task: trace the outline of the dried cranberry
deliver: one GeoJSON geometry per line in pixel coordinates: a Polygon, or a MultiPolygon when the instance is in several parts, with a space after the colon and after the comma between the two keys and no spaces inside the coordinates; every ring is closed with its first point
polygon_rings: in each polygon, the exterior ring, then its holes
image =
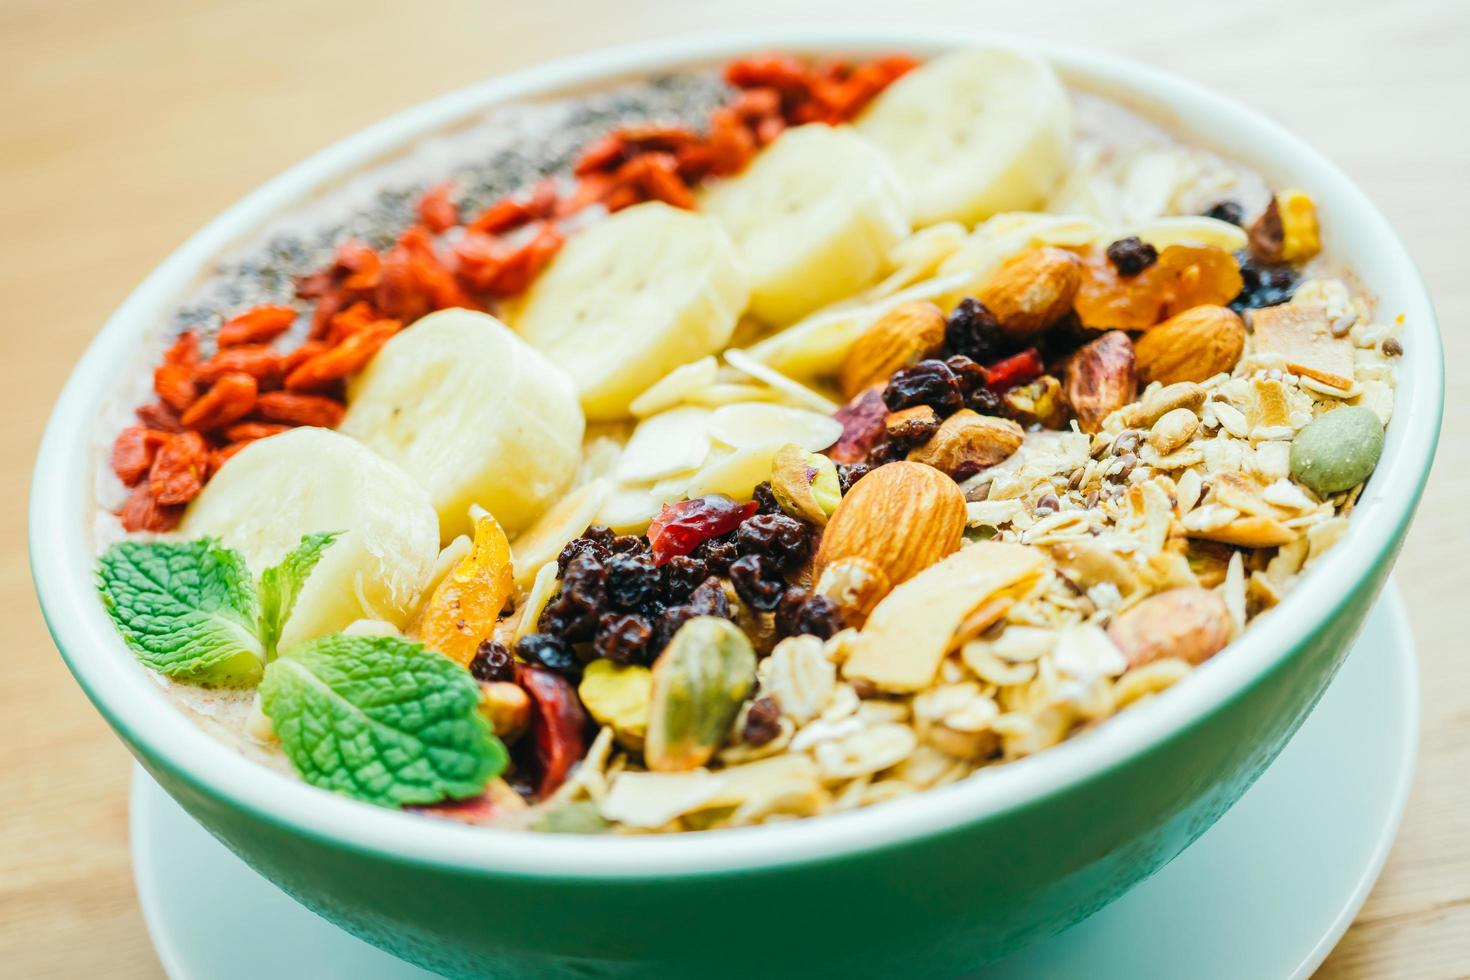
{"type": "Polygon", "coordinates": [[[742,504],[723,494],[715,494],[665,505],[650,526],[648,537],[651,544],[655,564],[661,565],[676,555],[687,555],[702,542],[731,531],[745,519],[755,513],[757,505],[753,503],[742,504]]]}
{"type": "Polygon", "coordinates": [[[750,745],[758,747],[768,744],[780,734],[780,707],[773,699],[764,697],[755,700],[747,711],[742,733],[743,740],[750,745]]]}
{"type": "Polygon", "coordinates": [[[756,610],[767,611],[775,609],[786,589],[786,583],[780,578],[779,571],[771,561],[759,555],[747,554],[736,560],[730,567],[729,576],[738,596],[745,603],[756,610]]]}
{"type": "Polygon", "coordinates": [[[516,646],[516,654],[527,663],[538,664],[550,670],[564,674],[577,672],[578,665],[570,645],[556,636],[546,633],[530,633],[520,639],[516,646]]]}
{"type": "Polygon", "coordinates": [[[1120,275],[1127,277],[1139,274],[1158,260],[1158,251],[1154,246],[1141,240],[1135,235],[1114,241],[1107,246],[1106,254],[1120,275]]]}
{"type": "Polygon", "coordinates": [[[1244,217],[1244,210],[1239,202],[1227,199],[1216,203],[1203,212],[1203,216],[1223,221],[1239,226],[1243,225],[1244,217]]]}
{"type": "Polygon", "coordinates": [[[679,602],[684,600],[709,574],[706,564],[698,559],[690,556],[674,556],[662,568],[662,580],[661,593],[663,598],[670,602],[679,602]]]}
{"type": "Polygon", "coordinates": [[[661,582],[661,576],[651,557],[645,554],[614,553],[608,557],[603,566],[606,572],[606,593],[608,603],[616,609],[631,610],[641,607],[655,597],[661,582]]]}
{"type": "Polygon", "coordinates": [[[755,486],[753,493],[753,499],[757,506],[757,514],[776,514],[783,513],[769,481],[763,481],[755,486]]]}
{"type": "Polygon", "coordinates": [[[919,405],[931,405],[942,417],[951,414],[964,406],[959,379],[944,361],[929,359],[895,373],[882,393],[883,401],[892,412],[919,405]]]}
{"type": "Polygon", "coordinates": [[[469,666],[470,673],[478,680],[487,681],[511,681],[514,676],[514,659],[510,651],[504,644],[494,640],[485,640],[480,643],[469,666]]]}
{"type": "Polygon", "coordinates": [[[538,667],[522,664],[516,670],[516,681],[530,697],[532,708],[529,738],[519,740],[516,747],[518,769],[536,771],[535,793],[543,798],[556,790],[564,781],[571,768],[586,752],[586,736],[589,720],[574,689],[568,681],[554,672],[538,667]]]}
{"type": "Polygon", "coordinates": [[[852,463],[837,466],[840,491],[845,496],[855,483],[869,472],[870,467],[864,463],[852,463]]]}
{"type": "Polygon", "coordinates": [[[987,366],[987,370],[989,378],[987,386],[997,393],[1001,393],[1015,386],[1029,382],[1040,376],[1044,371],[1044,365],[1037,349],[1029,348],[1017,354],[987,366]]]}
{"type": "Polygon", "coordinates": [[[594,644],[596,655],[621,663],[634,663],[643,661],[648,642],[653,636],[653,628],[646,618],[635,614],[619,615],[610,612],[601,618],[594,644]]]}
{"type": "Polygon", "coordinates": [[[760,556],[766,559],[780,572],[791,572],[804,563],[811,552],[812,539],[810,529],[804,522],[783,514],[759,514],[744,522],[737,531],[737,545],[743,554],[760,556]]]}
{"type": "Polygon", "coordinates": [[[945,347],[950,353],[963,355],[977,361],[988,360],[1003,352],[1004,343],[999,322],[991,312],[978,300],[972,297],[965,297],[947,317],[945,347]]]}
{"type": "Polygon", "coordinates": [[[703,542],[692,552],[691,556],[703,562],[710,575],[724,575],[733,561],[738,557],[738,549],[732,535],[713,538],[703,542]]]}
{"type": "Polygon", "coordinates": [[[875,387],[862,392],[835,413],[834,418],[843,428],[843,433],[838,442],[826,452],[834,462],[841,464],[852,464],[862,462],[874,446],[880,442],[884,435],[884,424],[888,411],[881,393],[875,387]]]}

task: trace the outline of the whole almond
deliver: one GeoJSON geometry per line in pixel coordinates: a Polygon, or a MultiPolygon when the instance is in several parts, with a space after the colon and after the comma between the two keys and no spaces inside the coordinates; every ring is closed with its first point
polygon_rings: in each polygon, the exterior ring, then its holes
{"type": "Polygon", "coordinates": [[[1140,602],[1116,618],[1107,630],[1109,636],[1124,654],[1131,668],[1164,658],[1178,658],[1198,666],[1229,643],[1233,629],[1230,614],[1222,598],[1212,590],[1196,587],[1183,587],[1160,592],[1140,602]]]}
{"type": "Polygon", "coordinates": [[[1003,264],[979,291],[977,297],[996,318],[1006,339],[1014,343],[1023,343],[1068,313],[1080,287],[1082,278],[1081,260],[1074,253],[1059,248],[1043,247],[1015,257],[1003,264]]]}
{"type": "Polygon", "coordinates": [[[1133,346],[1125,332],[1114,330],[1106,333],[1078,349],[1067,362],[1063,393],[1083,432],[1094,433],[1099,431],[1105,417],[1134,400],[1137,384],[1133,346]]]}
{"type": "Polygon", "coordinates": [[[966,507],[962,492],[954,481],[934,467],[914,462],[900,461],[878,467],[855,483],[830,517],[815,560],[814,577],[820,584],[824,578],[835,587],[844,581],[854,594],[854,608],[845,611],[859,621],[889,590],[958,549],[966,521],[966,507]],[[860,587],[845,581],[851,578],[860,579],[860,587]],[[861,574],[845,574],[855,569],[861,574]]]}
{"type": "Polygon", "coordinates": [[[1138,373],[1145,385],[1157,380],[1167,385],[1182,382],[1203,382],[1220,373],[1232,370],[1243,352],[1246,334],[1243,322],[1237,314],[1225,307],[1205,305],[1186,310],[1149,329],[1135,343],[1138,373]]]}
{"type": "Polygon", "coordinates": [[[914,364],[938,350],[944,344],[946,319],[939,307],[928,301],[915,301],[902,304],[889,311],[872,324],[857,340],[849,350],[838,372],[838,382],[845,398],[850,398],[871,385],[886,381],[894,372],[914,364]]]}
{"type": "Polygon", "coordinates": [[[1002,462],[1018,450],[1024,438],[1024,430],[1012,420],[981,415],[965,408],[944,420],[935,434],[924,444],[911,451],[907,457],[910,461],[930,465],[940,470],[956,481],[962,481],[985,468],[1002,462]]]}

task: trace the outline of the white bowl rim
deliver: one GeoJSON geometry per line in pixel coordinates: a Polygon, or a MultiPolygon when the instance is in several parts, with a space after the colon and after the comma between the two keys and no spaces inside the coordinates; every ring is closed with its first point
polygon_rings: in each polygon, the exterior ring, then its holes
{"type": "Polygon", "coordinates": [[[1341,598],[1392,553],[1392,543],[1412,515],[1432,461],[1442,410],[1444,363],[1432,306],[1416,268],[1385,218],[1340,170],[1289,132],[1251,110],[1173,74],[1107,55],[1021,38],[956,30],[810,27],[760,30],[670,39],[575,55],[466,87],[408,109],[335,144],[272,179],[205,226],[155,269],[113,314],[68,379],[43,438],[34,474],[30,506],[31,564],[37,590],[56,644],[84,689],[111,722],[184,778],[278,826],[387,860],[498,874],[571,878],[654,878],[770,867],[844,857],[940,833],[1026,805],[1119,765],[1199,720],[1242,693],[1341,607],[1341,598]],[[1379,469],[1361,499],[1350,530],[1334,549],[1333,567],[1310,572],[1280,607],[1293,613],[1266,616],[1252,626],[1250,642],[1234,646],[1183,684],[1114,718],[1091,733],[955,784],[858,811],[768,826],[667,836],[587,838],[468,827],[377,808],[327,793],[259,764],[202,732],[129,656],[95,595],[90,520],[95,453],[91,420],[140,336],[214,255],[314,188],[412,140],[495,103],[764,50],[937,53],[967,45],[996,43],[1028,48],[1050,60],[1065,77],[1155,103],[1190,124],[1207,119],[1215,142],[1233,146],[1234,155],[1288,171],[1312,191],[1339,228],[1350,228],[1375,282],[1395,284],[1407,326],[1394,415],[1379,469]]]}

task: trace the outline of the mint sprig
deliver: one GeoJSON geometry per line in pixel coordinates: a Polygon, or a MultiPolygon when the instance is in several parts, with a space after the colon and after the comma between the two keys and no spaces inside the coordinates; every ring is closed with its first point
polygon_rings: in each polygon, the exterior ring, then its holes
{"type": "Polygon", "coordinates": [[[475,795],[506,766],[506,751],[477,707],[481,698],[477,681],[447,657],[399,637],[333,635],[293,646],[267,667],[260,689],[262,707],[299,775],[314,785],[383,806],[420,805],[475,795]]]}
{"type": "Polygon", "coordinates": [[[210,537],[190,542],[121,542],[110,547],[99,559],[98,579],[102,600],[130,649],[150,668],[175,679],[218,686],[252,686],[261,679],[265,651],[257,633],[258,604],[256,591],[242,556],[210,537]]]}
{"type": "Polygon", "coordinates": [[[261,575],[260,593],[259,634],[265,650],[267,662],[274,659],[282,630],[307,579],[319,561],[323,553],[342,532],[320,532],[303,536],[300,543],[276,565],[265,570],[261,575]]]}
{"type": "Polygon", "coordinates": [[[475,795],[506,767],[506,751],[479,710],[480,687],[464,668],[437,652],[398,637],[323,636],[276,653],[280,636],[305,583],[338,532],[305,535],[297,547],[253,582],[243,556],[211,537],[192,541],[120,542],[99,558],[98,586],[104,603],[127,644],[145,665],[176,680],[218,686],[248,687],[259,683],[261,703],[294,767],[307,782],[368,802],[393,807],[475,795]]]}

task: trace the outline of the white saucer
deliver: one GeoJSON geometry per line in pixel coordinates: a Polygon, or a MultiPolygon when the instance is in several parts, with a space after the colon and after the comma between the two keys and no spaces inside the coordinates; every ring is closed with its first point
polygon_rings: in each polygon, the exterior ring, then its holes
{"type": "MultiPolygon", "coordinates": [[[[1418,730],[1418,678],[1413,641],[1400,596],[1390,584],[1331,687],[1285,750],[1242,799],[1183,855],[1117,902],[1057,938],[1008,958],[985,972],[985,977],[1262,977],[1308,977],[1349,926],[1381,869],[1399,825],[1413,772],[1418,730]]],[[[317,918],[248,868],[188,817],[139,767],[132,788],[131,831],[136,882],[144,914],[165,970],[173,980],[252,980],[261,976],[398,980],[431,977],[317,918]]]]}

